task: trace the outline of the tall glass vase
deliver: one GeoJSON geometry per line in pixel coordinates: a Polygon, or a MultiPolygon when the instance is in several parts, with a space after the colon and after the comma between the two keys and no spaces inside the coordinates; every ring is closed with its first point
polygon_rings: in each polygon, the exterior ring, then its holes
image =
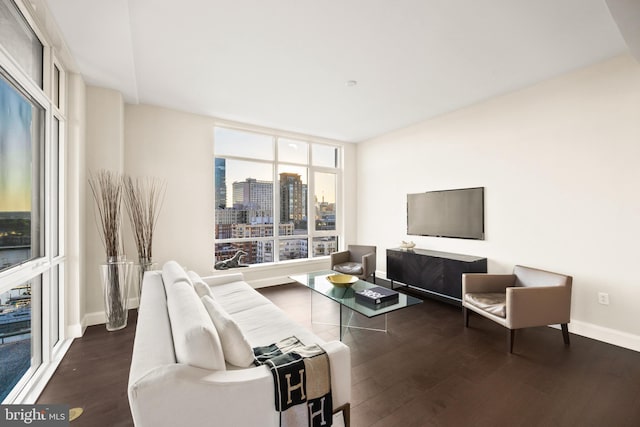
{"type": "Polygon", "coordinates": [[[155,270],[157,265],[157,264],[150,259],[144,258],[140,258],[139,262],[136,266],[136,280],[138,300],[138,307],[141,300],[141,296],[143,280],[145,272],[148,271],[155,270]]]}
{"type": "Polygon", "coordinates": [[[133,268],[133,263],[125,261],[115,261],[100,265],[105,309],[106,330],[111,331],[115,331],[123,328],[127,326],[127,320],[128,316],[127,305],[131,276],[133,268]]]}

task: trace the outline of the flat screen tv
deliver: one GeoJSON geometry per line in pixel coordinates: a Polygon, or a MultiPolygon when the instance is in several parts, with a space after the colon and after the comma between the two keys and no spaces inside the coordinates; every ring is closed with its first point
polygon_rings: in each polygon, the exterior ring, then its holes
{"type": "Polygon", "coordinates": [[[484,187],[435,191],[407,195],[407,234],[415,235],[458,238],[484,240],[484,187]]]}

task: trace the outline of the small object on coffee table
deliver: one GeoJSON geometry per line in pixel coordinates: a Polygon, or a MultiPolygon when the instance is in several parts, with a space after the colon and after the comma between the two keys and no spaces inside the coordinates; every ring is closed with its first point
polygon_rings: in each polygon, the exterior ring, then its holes
{"type": "Polygon", "coordinates": [[[386,304],[391,304],[399,301],[399,292],[383,287],[378,286],[372,288],[359,291],[355,292],[355,298],[357,302],[373,305],[386,304]]]}
{"type": "Polygon", "coordinates": [[[335,274],[327,276],[327,280],[332,284],[337,287],[341,287],[346,288],[351,286],[359,279],[355,276],[344,274],[335,274]]]}

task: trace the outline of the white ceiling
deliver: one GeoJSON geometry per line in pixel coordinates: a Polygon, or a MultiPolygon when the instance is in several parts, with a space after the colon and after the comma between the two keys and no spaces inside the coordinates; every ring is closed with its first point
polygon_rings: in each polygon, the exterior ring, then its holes
{"type": "Polygon", "coordinates": [[[231,120],[346,141],[360,141],[626,52],[627,48],[603,0],[176,0],[47,0],[49,6],[87,84],[120,90],[127,102],[151,104],[231,120]],[[357,86],[346,86],[347,80],[357,80],[357,86]]]}

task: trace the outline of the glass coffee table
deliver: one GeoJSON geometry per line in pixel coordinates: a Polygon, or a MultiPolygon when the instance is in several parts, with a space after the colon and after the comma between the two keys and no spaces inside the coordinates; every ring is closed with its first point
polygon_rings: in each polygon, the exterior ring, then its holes
{"type": "MultiPolygon", "coordinates": [[[[376,287],[377,285],[361,280],[357,281],[347,288],[335,286],[327,280],[327,276],[336,274],[336,272],[328,270],[314,272],[289,276],[293,280],[311,289],[315,294],[319,294],[339,304],[340,312],[340,324],[332,324],[340,327],[340,341],[347,329],[351,328],[387,332],[387,314],[394,311],[422,303],[420,299],[398,292],[398,302],[386,303],[376,305],[366,304],[356,301],[355,292],[376,287]],[[354,312],[369,319],[384,315],[384,327],[374,328],[354,325],[354,312]]],[[[312,323],[313,321],[313,297],[312,299],[312,323]]]]}

